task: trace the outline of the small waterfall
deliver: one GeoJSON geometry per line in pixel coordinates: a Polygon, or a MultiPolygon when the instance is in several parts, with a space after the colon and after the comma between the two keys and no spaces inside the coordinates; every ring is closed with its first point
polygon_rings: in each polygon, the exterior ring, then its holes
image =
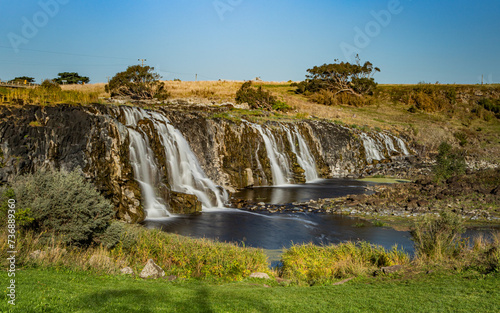
{"type": "Polygon", "coordinates": [[[130,142],[130,161],[134,172],[134,176],[140,185],[143,201],[143,206],[146,214],[146,218],[156,218],[168,216],[167,207],[162,198],[158,197],[154,187],[161,185],[161,177],[159,177],[159,170],[155,162],[154,154],[150,147],[147,136],[131,127],[136,126],[141,117],[138,111],[129,111],[124,109],[126,121],[130,142]]]}
{"type": "Polygon", "coordinates": [[[407,148],[405,143],[401,138],[397,137],[395,137],[395,139],[399,147],[405,156],[411,155],[407,148]]]}
{"type": "Polygon", "coordinates": [[[228,196],[226,192],[221,192],[217,186],[208,178],[203,170],[185,138],[180,131],[174,128],[165,117],[157,113],[152,113],[153,120],[156,128],[161,137],[163,146],[166,154],[169,180],[172,190],[189,194],[193,194],[197,196],[198,200],[202,202],[203,206],[207,208],[218,207],[224,207],[224,202],[227,202],[228,196]]]}
{"type": "Polygon", "coordinates": [[[384,157],[383,153],[379,148],[375,140],[369,136],[365,133],[361,133],[360,137],[362,139],[366,154],[366,160],[370,163],[374,160],[380,161],[380,160],[384,159],[384,157]]]}
{"type": "Polygon", "coordinates": [[[379,133],[379,136],[383,139],[387,152],[388,150],[389,155],[399,153],[399,152],[394,146],[394,142],[392,138],[388,135],[384,133],[379,133]]]}
{"type": "Polygon", "coordinates": [[[290,177],[290,168],[288,160],[285,154],[281,153],[278,149],[278,145],[274,136],[268,129],[264,129],[261,125],[255,124],[245,121],[251,127],[257,130],[261,135],[263,139],[266,149],[270,163],[271,170],[273,178],[273,185],[285,185],[289,183],[288,177],[290,177]]]}
{"type": "Polygon", "coordinates": [[[304,172],[307,182],[313,181],[318,179],[318,175],[316,167],[316,163],[314,158],[311,153],[303,137],[300,133],[296,125],[291,126],[283,125],[282,127],[286,133],[291,146],[292,152],[297,156],[297,161],[300,166],[306,172],[304,172]],[[298,150],[296,144],[298,144],[298,150]]]}
{"type": "Polygon", "coordinates": [[[205,208],[223,207],[228,198],[226,191],[218,187],[207,177],[187,142],[181,133],[170,124],[166,117],[156,112],[147,112],[139,108],[132,108],[124,107],[123,109],[131,143],[130,148],[130,155],[135,177],[140,184],[144,201],[144,205],[148,218],[165,216],[165,214],[159,214],[158,211],[167,212],[162,199],[158,197],[154,187],[161,184],[160,170],[156,163],[154,154],[150,147],[147,135],[134,129],[141,119],[146,119],[152,121],[156,132],[159,136],[166,155],[166,166],[168,173],[168,181],[173,191],[196,195],[205,208]]]}

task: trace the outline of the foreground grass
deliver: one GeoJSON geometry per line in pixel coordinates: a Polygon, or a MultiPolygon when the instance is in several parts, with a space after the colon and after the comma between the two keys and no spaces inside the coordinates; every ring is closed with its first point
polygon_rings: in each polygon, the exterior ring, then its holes
{"type": "MultiPolygon", "coordinates": [[[[413,278],[395,277],[358,278],[339,286],[307,287],[284,287],[274,283],[255,280],[219,285],[196,281],[141,280],[123,276],[100,276],[96,274],[82,271],[70,272],[51,270],[26,269],[17,273],[17,298],[15,308],[7,304],[7,299],[3,296],[0,305],[0,312],[334,312],[496,312],[500,310],[499,276],[490,275],[485,277],[472,274],[451,275],[447,274],[420,274],[413,278]],[[264,283],[271,285],[265,288],[264,283]]],[[[2,285],[6,286],[6,275],[2,275],[2,285]]]]}

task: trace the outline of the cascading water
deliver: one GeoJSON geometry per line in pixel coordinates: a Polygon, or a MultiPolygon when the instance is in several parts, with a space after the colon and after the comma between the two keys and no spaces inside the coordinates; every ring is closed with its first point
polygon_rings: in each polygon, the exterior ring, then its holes
{"type": "Polygon", "coordinates": [[[166,155],[169,180],[172,190],[185,193],[196,195],[199,201],[201,201],[204,207],[208,208],[217,207],[224,207],[224,203],[228,201],[228,196],[225,190],[223,192],[207,177],[190,147],[188,143],[179,130],[175,129],[163,115],[156,113],[151,113],[155,127],[160,135],[166,155]]]}
{"type": "Polygon", "coordinates": [[[399,147],[405,156],[411,155],[407,148],[405,143],[404,142],[401,138],[395,137],[397,143],[399,147]]]}
{"type": "Polygon", "coordinates": [[[389,154],[399,153],[399,151],[395,148],[394,143],[391,137],[388,135],[384,133],[379,133],[379,135],[383,140],[386,148],[389,154]]]}
{"type": "Polygon", "coordinates": [[[375,140],[366,134],[362,132],[360,136],[362,140],[365,150],[366,156],[366,160],[370,163],[374,160],[380,161],[380,160],[384,159],[384,155],[383,154],[380,150],[375,140]]]}
{"type": "Polygon", "coordinates": [[[270,163],[271,170],[273,178],[273,185],[285,185],[290,183],[289,179],[291,171],[289,164],[288,159],[285,154],[281,153],[278,149],[278,145],[276,140],[274,136],[271,131],[262,127],[261,125],[255,124],[245,121],[249,125],[260,133],[263,139],[266,149],[270,163]]]}
{"type": "Polygon", "coordinates": [[[140,185],[143,201],[143,206],[146,214],[146,218],[158,218],[168,216],[167,207],[162,199],[158,197],[154,187],[161,185],[161,177],[159,177],[159,170],[155,162],[154,154],[151,149],[146,135],[132,128],[136,126],[141,117],[140,112],[131,110],[124,109],[126,124],[130,141],[130,161],[134,172],[134,176],[140,185]]]}
{"type": "Polygon", "coordinates": [[[130,155],[135,177],[140,184],[144,202],[144,207],[148,218],[161,217],[166,215],[167,208],[162,199],[156,195],[155,187],[161,184],[160,170],[155,162],[155,157],[150,147],[147,135],[134,129],[141,119],[147,119],[153,122],[154,129],[160,137],[165,151],[168,175],[168,180],[173,191],[196,195],[205,208],[224,207],[224,203],[229,199],[225,190],[221,191],[205,174],[186,140],[178,130],[174,128],[164,116],[156,112],[147,112],[138,108],[124,108],[123,109],[131,143],[130,148],[130,155]]]}
{"type": "Polygon", "coordinates": [[[304,172],[307,183],[308,182],[318,179],[318,175],[316,167],[316,163],[314,158],[311,153],[303,137],[300,133],[296,125],[291,126],[283,125],[282,126],[286,133],[291,146],[292,152],[296,155],[298,163],[305,172],[304,172]]]}

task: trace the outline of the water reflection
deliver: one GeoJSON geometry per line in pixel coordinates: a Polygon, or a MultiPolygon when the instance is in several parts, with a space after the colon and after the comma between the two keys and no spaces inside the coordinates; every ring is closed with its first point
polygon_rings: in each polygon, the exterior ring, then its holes
{"type": "Polygon", "coordinates": [[[366,187],[375,185],[375,183],[346,179],[330,179],[326,180],[320,180],[302,185],[274,186],[275,187],[256,187],[252,189],[246,189],[236,193],[232,196],[235,198],[267,203],[272,204],[282,204],[294,202],[304,202],[312,199],[316,200],[322,198],[332,198],[339,197],[351,194],[360,194],[367,193],[366,187]]]}

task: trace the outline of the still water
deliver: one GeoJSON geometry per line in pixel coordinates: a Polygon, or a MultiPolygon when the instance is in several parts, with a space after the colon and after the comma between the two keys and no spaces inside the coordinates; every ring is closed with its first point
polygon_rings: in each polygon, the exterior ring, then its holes
{"type": "MultiPolygon", "coordinates": [[[[280,214],[258,213],[232,209],[205,210],[201,215],[183,216],[175,216],[159,220],[149,220],[143,223],[149,228],[158,228],[171,233],[200,238],[204,237],[222,241],[243,243],[247,246],[275,250],[289,247],[293,244],[307,243],[311,242],[318,245],[350,241],[363,240],[389,248],[396,244],[411,253],[414,249],[408,232],[398,231],[385,227],[375,227],[366,221],[364,227],[358,227],[362,220],[345,216],[325,214],[303,213],[286,213],[280,214]]],[[[261,187],[247,190],[234,194],[235,198],[275,204],[280,204],[305,201],[312,199],[340,197],[350,194],[361,194],[367,192],[366,187],[374,185],[373,183],[342,179],[330,179],[302,185],[274,187],[261,187]]]]}

